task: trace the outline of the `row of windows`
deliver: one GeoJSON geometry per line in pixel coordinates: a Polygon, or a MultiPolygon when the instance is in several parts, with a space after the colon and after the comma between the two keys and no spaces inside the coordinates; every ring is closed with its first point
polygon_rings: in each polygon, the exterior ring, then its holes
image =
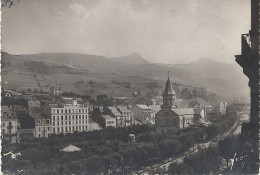
{"type": "Polygon", "coordinates": [[[123,113],[123,116],[133,115],[134,114],[130,112],[127,112],[123,113]]]}
{"type": "MultiPolygon", "coordinates": [[[[44,127],[43,126],[42,131],[46,131],[46,128],[44,127]]],[[[39,127],[38,129],[39,133],[41,131],[41,127],[39,127]]],[[[47,127],[47,131],[50,131],[50,127],[47,127]]]]}
{"type": "Polygon", "coordinates": [[[50,133],[45,134],[44,132],[44,134],[40,135],[42,134],[38,134],[38,137],[41,138],[41,136],[45,138],[50,136],[50,133]]]}
{"type": "Polygon", "coordinates": [[[46,124],[46,120],[48,125],[50,123],[50,119],[45,120],[47,119],[40,120],[42,119],[38,119],[38,125],[42,124],[46,124]]]}
{"type": "Polygon", "coordinates": [[[86,108],[82,108],[84,109],[52,109],[52,113],[58,114],[67,113],[88,113],[88,109],[86,108]]]}
{"type": "Polygon", "coordinates": [[[56,128],[53,128],[53,133],[64,133],[68,132],[81,131],[87,130],[87,126],[75,126],[71,127],[64,127],[58,128],[60,127],[56,128]]]}
{"type": "Polygon", "coordinates": [[[67,116],[68,115],[64,116],[52,116],[52,120],[55,121],[56,119],[59,120],[65,120],[63,119],[68,120],[75,120],[73,119],[78,120],[78,119],[81,120],[81,119],[84,120],[84,117],[87,117],[87,115],[78,115],[80,116],[77,115],[73,116],[75,115],[69,116],[71,115],[67,116]]]}
{"type": "Polygon", "coordinates": [[[110,124],[114,124],[114,121],[108,121],[105,123],[110,124]]]}
{"type": "MultiPolygon", "coordinates": [[[[60,121],[56,122],[53,122],[53,126],[57,125],[58,127],[61,123],[61,126],[65,125],[69,125],[73,124],[71,125],[76,124],[76,125],[79,124],[84,124],[84,120],[81,120],[77,121],[77,120],[74,122],[68,121],[66,121],[62,122],[64,121],[58,122],[60,121]]],[[[88,121],[86,119],[85,123],[87,124],[88,121]]]]}

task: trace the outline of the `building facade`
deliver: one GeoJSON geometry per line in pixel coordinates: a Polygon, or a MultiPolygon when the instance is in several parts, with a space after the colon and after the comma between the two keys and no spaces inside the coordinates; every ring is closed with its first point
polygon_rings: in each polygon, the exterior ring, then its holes
{"type": "Polygon", "coordinates": [[[128,107],[119,106],[117,107],[108,107],[104,109],[104,114],[111,115],[112,117],[116,119],[116,127],[122,127],[134,125],[135,121],[134,123],[133,112],[128,109],[126,108],[128,107]]]}
{"type": "Polygon", "coordinates": [[[74,100],[70,103],[66,104],[61,107],[52,107],[51,110],[51,119],[52,133],[55,134],[61,134],[72,133],[76,131],[79,132],[88,131],[89,117],[89,109],[83,105],[82,104],[78,104],[76,100],[74,100]]]}
{"type": "Polygon", "coordinates": [[[20,128],[20,124],[16,115],[8,106],[2,106],[1,109],[1,134],[3,139],[6,140],[10,141],[12,143],[16,143],[16,138],[18,129],[20,128]]]}
{"type": "Polygon", "coordinates": [[[175,127],[179,129],[182,129],[194,124],[197,124],[204,123],[206,118],[205,115],[204,110],[200,109],[199,107],[195,108],[189,108],[191,107],[185,108],[177,108],[175,100],[176,100],[176,96],[174,91],[173,90],[169,76],[163,93],[163,103],[161,107],[161,110],[155,114],[155,122],[156,126],[161,127],[175,127]]]}
{"type": "Polygon", "coordinates": [[[35,128],[35,138],[48,138],[50,136],[52,132],[51,131],[51,119],[50,115],[44,114],[46,113],[36,113],[38,114],[34,114],[35,128]]]}
{"type": "MultiPolygon", "coordinates": [[[[259,84],[259,80],[260,58],[259,50],[260,46],[259,42],[260,38],[259,32],[260,24],[259,16],[260,12],[260,0],[251,0],[251,30],[247,33],[241,35],[241,54],[236,56],[236,61],[243,69],[243,73],[247,76],[249,80],[250,94],[251,105],[250,116],[250,123],[242,123],[242,130],[241,134],[245,136],[248,140],[252,146],[251,150],[252,154],[248,156],[249,158],[247,162],[250,166],[250,171],[247,171],[246,174],[259,174],[259,142],[260,138],[259,131],[259,110],[260,106],[259,91],[260,91],[259,84]]],[[[239,166],[241,171],[241,166],[239,166]]]]}
{"type": "Polygon", "coordinates": [[[109,115],[102,115],[103,120],[104,118],[105,127],[116,127],[116,119],[109,115]]]}
{"type": "Polygon", "coordinates": [[[136,104],[138,105],[135,105],[131,107],[130,108],[130,109],[133,113],[134,119],[137,120],[143,124],[155,124],[155,113],[149,106],[140,104],[136,104]]]}

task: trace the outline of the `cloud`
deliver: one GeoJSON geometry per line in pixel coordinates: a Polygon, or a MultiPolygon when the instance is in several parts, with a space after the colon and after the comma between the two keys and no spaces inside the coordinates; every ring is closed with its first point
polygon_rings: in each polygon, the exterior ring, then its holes
{"type": "Polygon", "coordinates": [[[126,55],[132,52],[138,52],[151,62],[178,63],[187,63],[199,58],[209,58],[216,59],[220,61],[231,62],[235,61],[233,55],[240,53],[240,34],[248,32],[250,25],[250,2],[247,0],[220,0],[216,1],[210,0],[166,0],[162,1],[152,0],[81,0],[56,1],[48,0],[43,1],[27,0],[13,8],[3,9],[2,17],[3,37],[2,47],[4,51],[17,54],[44,52],[72,52],[101,55],[110,57],[126,55]],[[171,13],[174,9],[175,13],[171,13]]]}

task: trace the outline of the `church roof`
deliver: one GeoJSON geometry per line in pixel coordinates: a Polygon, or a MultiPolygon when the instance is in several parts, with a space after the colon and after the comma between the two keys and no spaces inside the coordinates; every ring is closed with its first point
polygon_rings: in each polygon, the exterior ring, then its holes
{"type": "Polygon", "coordinates": [[[163,96],[164,95],[175,95],[175,93],[172,87],[171,80],[170,82],[169,76],[164,90],[163,96]]]}

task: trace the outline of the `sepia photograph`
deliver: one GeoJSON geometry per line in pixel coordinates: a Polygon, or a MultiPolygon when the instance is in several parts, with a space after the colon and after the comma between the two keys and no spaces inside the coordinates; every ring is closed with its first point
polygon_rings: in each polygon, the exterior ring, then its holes
{"type": "Polygon", "coordinates": [[[1,150],[1,174],[6,175],[164,175],[187,174],[259,174],[259,96],[259,63],[260,0],[65,0],[1,0],[1,150]]]}

